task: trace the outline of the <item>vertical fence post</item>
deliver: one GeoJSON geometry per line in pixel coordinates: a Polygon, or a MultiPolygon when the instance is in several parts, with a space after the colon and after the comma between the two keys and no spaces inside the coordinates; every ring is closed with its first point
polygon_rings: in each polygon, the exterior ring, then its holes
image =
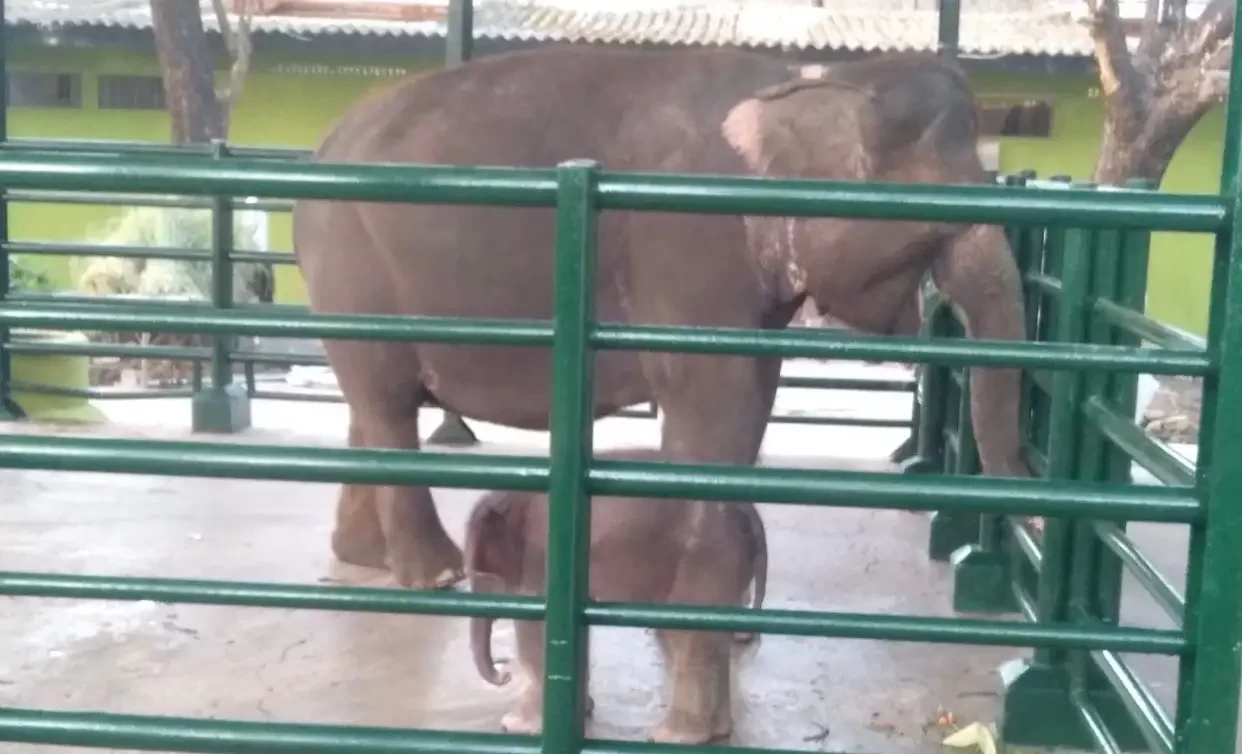
{"type": "MultiPolygon", "coordinates": [[[[194,432],[231,433],[248,428],[251,424],[250,400],[244,386],[233,385],[230,353],[236,336],[220,334],[212,337],[211,386],[197,392],[192,401],[192,428],[194,432]]],[[[234,215],[231,196],[216,196],[212,202],[212,305],[215,310],[229,310],[234,306],[234,279],[232,257],[234,246],[234,215]]],[[[215,140],[212,146],[214,159],[220,159],[228,156],[228,146],[221,140],[215,140]]]]}
{"type": "MultiPolygon", "coordinates": [[[[1012,585],[1010,553],[1006,549],[1005,516],[997,514],[980,514],[979,519],[979,534],[977,542],[963,545],[951,553],[950,560],[954,573],[953,606],[956,611],[989,614],[1014,613],[1018,608],[1012,585]]],[[[969,369],[961,369],[962,385],[957,426],[959,445],[956,475],[976,475],[980,470],[976,443],[971,419],[969,394],[970,390],[969,369]]],[[[1010,225],[1006,229],[1006,234],[1020,274],[1026,265],[1028,236],[1026,227],[1010,225]]],[[[1023,188],[1034,171],[1023,171],[1005,177],[1006,187],[1023,188]]]]}
{"type": "MultiPolygon", "coordinates": [[[[924,364],[923,414],[920,418],[920,457],[936,472],[955,474],[970,466],[970,456],[973,452],[973,432],[969,412],[969,370],[936,365],[924,364]],[[967,457],[962,458],[963,448],[967,457]]],[[[928,546],[930,559],[938,561],[947,561],[962,547],[978,541],[980,517],[977,513],[954,511],[935,511],[930,518],[928,546]]],[[[964,330],[946,299],[938,291],[928,295],[925,310],[925,328],[930,338],[959,338],[964,336],[964,330]]]]}
{"type": "Polygon", "coordinates": [[[555,311],[553,346],[553,396],[551,414],[548,553],[546,563],[546,612],[545,685],[542,754],[570,754],[581,749],[584,729],[589,630],[583,619],[589,584],[590,497],[587,491],[587,475],[592,455],[593,425],[593,370],[595,359],[588,338],[594,323],[594,302],[597,210],[595,200],[596,162],[581,160],[559,164],[556,218],[555,311]]]}
{"type": "MultiPolygon", "coordinates": [[[[1145,230],[1108,232],[1108,243],[1102,245],[1096,261],[1096,272],[1091,285],[1093,297],[1113,301],[1131,310],[1144,312],[1151,233],[1145,230]]],[[[1094,522],[1081,521],[1076,539],[1075,574],[1078,579],[1073,597],[1077,607],[1095,618],[1115,624],[1119,621],[1122,581],[1124,567],[1120,560],[1096,535],[1094,522]]],[[[1131,482],[1132,459],[1093,426],[1087,426],[1088,444],[1084,451],[1084,479],[1126,484],[1131,482]]],[[[1125,417],[1133,416],[1136,408],[1138,375],[1131,373],[1092,373],[1088,377],[1087,397],[1102,401],[1110,408],[1125,417]]],[[[1141,339],[1122,328],[1114,327],[1093,317],[1090,326],[1090,341],[1094,344],[1134,347],[1142,346],[1141,339]]],[[[1127,181],[1129,189],[1155,190],[1155,182],[1144,179],[1127,181]]],[[[1125,532],[1125,522],[1118,522],[1117,526],[1125,532]]]]}
{"type": "MultiPolygon", "coordinates": [[[[889,453],[889,462],[896,464],[910,466],[917,464],[920,460],[917,453],[921,422],[922,409],[918,395],[919,391],[916,387],[912,394],[910,429],[910,435],[889,453]]],[[[920,380],[916,370],[915,382],[917,386],[920,380]]]]}
{"type": "MultiPolygon", "coordinates": [[[[1006,687],[1001,738],[1009,744],[1036,746],[1062,746],[1091,749],[1072,709],[1065,652],[1040,648],[1035,650],[1033,659],[1002,670],[1006,687]]],[[[1076,228],[1066,230],[1059,260],[1050,260],[1060,271],[1061,290],[1056,309],[1053,340],[1064,343],[1081,342],[1084,336],[1091,259],[1096,233],[1076,228]]],[[[1047,477],[1059,480],[1073,479],[1077,473],[1083,374],[1061,368],[1052,373],[1053,394],[1049,419],[1050,439],[1047,460],[1047,477]]],[[[1041,543],[1042,559],[1036,598],[1036,620],[1041,623],[1061,622],[1067,619],[1068,584],[1073,527],[1067,519],[1047,518],[1041,543]]]]}
{"type": "Polygon", "coordinates": [[[957,56],[959,44],[960,14],[960,0],[939,0],[938,15],[938,50],[939,54],[952,58],[957,56]]]}
{"type": "MultiPolygon", "coordinates": [[[[1050,479],[1068,480],[1078,477],[1082,419],[1081,408],[1085,375],[1069,370],[1058,370],[1052,374],[1053,391],[1050,419],[1050,439],[1047,475],[1050,479]]],[[[1073,229],[1068,232],[1062,258],[1061,292],[1054,340],[1063,343],[1083,342],[1085,332],[1088,288],[1098,235],[1096,231],[1073,229]]],[[[1037,597],[1037,613],[1039,622],[1059,621],[1065,619],[1068,594],[1069,560],[1072,524],[1064,518],[1047,518],[1041,544],[1043,558],[1037,597]]],[[[1035,665],[1048,667],[1065,660],[1062,652],[1038,648],[1035,653],[1035,665]]]]}
{"type": "MultiPolygon", "coordinates": [[[[1063,229],[1053,229],[1042,225],[1023,228],[1019,234],[1022,238],[1016,254],[1023,293],[1025,322],[1024,331],[1027,339],[1036,342],[1047,339],[1047,318],[1049,303],[1056,302],[1032,277],[1042,273],[1049,262],[1049,257],[1060,254],[1063,229]]],[[[1035,476],[1046,475],[1046,457],[1042,451],[1047,434],[1050,398],[1032,368],[1021,369],[1019,407],[1019,428],[1024,454],[1035,476]]],[[[1008,517],[1003,521],[1009,554],[1011,587],[1017,606],[1026,614],[1034,603],[1028,603],[1028,596],[1036,594],[1039,563],[1028,555],[1026,543],[1032,541],[1030,534],[1016,517],[1008,517]]]]}
{"type": "Polygon", "coordinates": [[[445,55],[445,68],[452,68],[458,66],[472,58],[473,50],[473,0],[449,0],[445,55]]]}
{"type": "MultiPolygon", "coordinates": [[[[12,377],[10,344],[11,332],[7,324],[0,324],[0,421],[22,418],[25,414],[12,398],[12,377]]],[[[0,195],[0,304],[6,299],[10,291],[11,283],[10,267],[11,261],[8,249],[9,236],[8,205],[8,193],[5,189],[0,195]]],[[[0,144],[7,140],[8,84],[7,67],[7,24],[4,11],[4,3],[0,1],[0,144]]]]}
{"type": "MultiPolygon", "coordinates": [[[[907,449],[904,444],[893,451],[889,458],[892,462],[900,464],[902,473],[937,473],[943,471],[942,445],[943,439],[944,395],[943,368],[930,364],[915,364],[915,389],[912,402],[912,449],[907,449]]],[[[923,298],[923,309],[919,337],[927,338],[936,336],[936,316],[943,302],[930,277],[926,276],[920,284],[923,298]]]]}
{"type": "Polygon", "coordinates": [[[1238,179],[1242,148],[1242,50],[1235,44],[1232,52],[1220,192],[1232,197],[1232,228],[1218,234],[1215,244],[1207,343],[1208,352],[1218,357],[1218,370],[1204,378],[1196,480],[1196,489],[1207,506],[1207,523],[1191,525],[1190,560],[1187,577],[1184,627],[1195,650],[1180,659],[1177,710],[1180,752],[1233,751],[1236,744],[1242,663],[1242,505],[1242,468],[1238,463],[1242,450],[1242,336],[1242,180],[1238,179]]]}
{"type": "MultiPolygon", "coordinates": [[[[444,67],[450,69],[461,65],[473,57],[473,0],[449,0],[444,67]]],[[[460,447],[472,446],[479,443],[477,437],[461,416],[442,406],[443,417],[441,423],[427,438],[427,443],[460,447]]]]}
{"type": "MultiPolygon", "coordinates": [[[[1115,625],[1119,623],[1123,566],[1117,556],[1102,543],[1093,520],[1082,519],[1072,522],[1068,602],[1069,618],[1115,625]]],[[[1087,293],[1088,307],[1096,300],[1111,300],[1142,311],[1145,294],[1149,231],[1101,229],[1097,233],[1087,293]]],[[[1124,751],[1146,750],[1148,744],[1115,688],[1084,649],[1067,652],[1067,668],[1072,692],[1091,699],[1101,723],[1124,751]]],[[[1074,478],[1080,481],[1130,483],[1131,457],[1111,442],[1080,410],[1075,417],[1078,465],[1074,478]]],[[[1132,373],[1110,373],[1095,370],[1084,375],[1080,406],[1086,401],[1101,401],[1125,417],[1133,416],[1136,399],[1137,375],[1132,373]]],[[[1109,346],[1140,346],[1138,339],[1098,317],[1088,308],[1085,322],[1087,343],[1109,346]]],[[[1117,523],[1124,532],[1124,522],[1117,523]]]]}

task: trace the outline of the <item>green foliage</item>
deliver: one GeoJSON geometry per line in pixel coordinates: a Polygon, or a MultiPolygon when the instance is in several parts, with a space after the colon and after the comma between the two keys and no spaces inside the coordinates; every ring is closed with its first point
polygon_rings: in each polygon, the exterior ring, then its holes
{"type": "Polygon", "coordinates": [[[49,278],[43,271],[31,266],[20,258],[9,255],[8,262],[9,270],[10,290],[26,292],[53,292],[56,288],[49,278]]]}
{"type": "MultiPolygon", "coordinates": [[[[170,297],[208,300],[211,294],[211,264],[209,260],[195,261],[109,257],[88,257],[76,284],[79,291],[100,295],[132,294],[147,297],[170,297]]],[[[211,248],[212,226],[212,210],[162,207],[135,207],[127,210],[92,236],[91,242],[109,245],[135,247],[158,247],[207,250],[211,248]]],[[[251,263],[234,263],[233,297],[237,303],[253,303],[271,283],[270,271],[263,265],[251,263]]],[[[238,251],[259,251],[254,238],[256,226],[242,211],[234,216],[234,249],[238,251]]]]}

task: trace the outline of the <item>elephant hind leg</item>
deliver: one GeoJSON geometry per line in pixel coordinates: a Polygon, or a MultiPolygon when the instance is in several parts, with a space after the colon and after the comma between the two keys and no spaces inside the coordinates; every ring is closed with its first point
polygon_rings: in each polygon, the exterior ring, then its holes
{"type": "MultiPolygon", "coordinates": [[[[538,735],[542,734],[545,663],[545,625],[544,621],[515,620],[516,653],[525,685],[513,708],[502,717],[501,726],[504,732],[518,734],[538,735]]],[[[589,719],[594,714],[594,701],[589,692],[590,678],[590,654],[588,633],[588,644],[583,654],[583,664],[580,670],[583,715],[589,719]]]]}
{"type": "MultiPolygon", "coordinates": [[[[343,562],[364,567],[387,569],[386,557],[387,549],[376,506],[376,487],[368,485],[342,484],[338,500],[335,524],[331,540],[331,544],[334,555],[343,562]]],[[[351,410],[348,437],[349,448],[365,447],[361,426],[351,410]]]]}
{"type": "Polygon", "coordinates": [[[539,735],[542,730],[544,682],[544,625],[542,621],[514,620],[517,660],[520,667],[523,687],[515,704],[501,719],[502,730],[508,733],[532,735],[539,735]]]}
{"type": "MultiPolygon", "coordinates": [[[[408,589],[445,589],[463,579],[461,548],[448,536],[427,486],[410,486],[346,484],[337,507],[337,528],[333,533],[333,551],[339,558],[350,563],[390,568],[398,583],[408,589]]],[[[350,411],[350,447],[394,448],[414,451],[419,450],[419,411],[416,406],[404,411],[350,411]]]]}
{"type": "MultiPolygon", "coordinates": [[[[379,526],[386,544],[386,562],[400,586],[413,589],[438,589],[450,587],[464,577],[463,558],[460,548],[448,535],[438,514],[429,488],[421,485],[413,486],[380,485],[375,487],[375,505],[379,526]]],[[[419,450],[418,409],[416,404],[407,411],[382,413],[366,417],[365,437],[368,447],[419,450]]]]}
{"type": "Polygon", "coordinates": [[[665,670],[670,682],[668,707],[664,720],[651,732],[650,740],[660,743],[704,744],[726,738],[733,732],[730,693],[730,634],[716,631],[657,630],[658,641],[665,660],[665,670]]]}

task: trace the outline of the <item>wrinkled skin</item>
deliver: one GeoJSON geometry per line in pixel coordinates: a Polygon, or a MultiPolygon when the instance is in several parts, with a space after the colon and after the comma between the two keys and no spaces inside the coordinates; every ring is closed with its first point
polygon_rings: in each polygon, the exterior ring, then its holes
{"type": "MultiPolygon", "coordinates": [[[[900,55],[800,69],[763,54],[723,49],[637,51],[564,46],[485,57],[454,69],[413,76],[366,96],[337,122],[318,150],[315,160],[550,167],[570,158],[594,158],[608,170],[749,175],[847,180],[981,183],[987,178],[976,152],[977,126],[973,94],[959,69],[936,55],[900,55]]],[[[784,328],[809,295],[821,312],[865,333],[913,335],[918,325],[917,288],[927,272],[963,315],[971,338],[1024,338],[1017,271],[1001,227],[835,218],[804,219],[607,211],[598,220],[597,318],[608,323],[784,328]]],[[[553,209],[298,201],[293,214],[295,249],[313,312],[548,320],[553,316],[553,209]]],[[[548,429],[552,365],[548,349],[325,340],[326,352],[350,408],[350,446],[418,449],[418,407],[428,393],[447,410],[470,419],[535,430],[548,429]]],[[[661,448],[672,461],[753,465],[768,424],[780,369],[780,359],[609,351],[596,354],[593,412],[597,418],[652,399],[663,411],[661,448]]],[[[345,562],[391,568],[399,584],[414,588],[445,587],[462,578],[462,555],[441,524],[427,487],[345,487],[339,502],[332,549],[345,562]]],[[[1017,369],[980,368],[972,371],[972,411],[983,471],[993,475],[1028,476],[1019,454],[1017,369]]]]}
{"type": "MultiPolygon", "coordinates": [[[[766,585],[767,549],[762,519],[753,504],[629,498],[592,499],[589,597],[599,601],[661,603],[725,606],[745,604],[749,584],[754,583],[754,608],[761,607],[766,585]]],[[[465,554],[466,571],[473,592],[542,596],[545,592],[548,514],[547,494],[532,492],[489,492],[476,504],[467,523],[465,554]]],[[[667,717],[651,732],[650,739],[663,742],[701,743],[727,736],[732,730],[729,696],[730,634],[720,632],[656,630],[671,688],[667,717]]],[[[525,683],[515,707],[501,718],[506,732],[539,734],[542,725],[544,622],[519,620],[515,622],[517,658],[525,683]]],[[[471,618],[471,648],[477,670],[486,681],[501,686],[510,680],[510,674],[497,672],[491,653],[491,618],[471,618]]],[[[651,461],[659,459],[659,450],[630,450],[597,454],[597,458],[651,461]]],[[[588,694],[583,706],[589,715],[594,706],[588,694]]],[[[745,643],[755,636],[738,634],[733,639],[745,643]]]]}

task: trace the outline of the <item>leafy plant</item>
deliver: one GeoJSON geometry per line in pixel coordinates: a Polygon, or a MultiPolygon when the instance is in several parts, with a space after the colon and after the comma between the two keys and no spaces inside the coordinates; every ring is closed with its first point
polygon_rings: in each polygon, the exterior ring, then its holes
{"type": "MultiPolygon", "coordinates": [[[[107,256],[84,257],[77,269],[76,287],[80,292],[101,296],[131,295],[178,300],[210,300],[212,285],[212,265],[209,259],[191,261],[107,256]]],[[[213,217],[211,209],[156,207],[134,207],[127,210],[90,234],[90,242],[108,246],[173,248],[206,250],[211,248],[213,217]]],[[[270,295],[272,280],[270,264],[234,263],[233,268],[233,300],[237,303],[253,303],[270,295]]],[[[132,332],[113,333],[89,332],[88,337],[95,341],[175,346],[199,346],[210,342],[210,338],[192,334],[132,332]]],[[[163,360],[123,359],[118,362],[119,370],[138,365],[141,385],[149,380],[181,382],[189,378],[189,363],[163,360]]],[[[258,229],[249,212],[237,212],[234,216],[233,248],[237,251],[260,251],[255,236],[258,229]]]]}
{"type": "MultiPolygon", "coordinates": [[[[172,297],[205,300],[211,296],[211,264],[209,260],[193,261],[111,257],[87,257],[76,285],[83,292],[102,295],[133,294],[151,297],[172,297]]],[[[91,240],[104,245],[136,247],[156,247],[205,250],[211,247],[213,213],[206,209],[155,207],[136,207],[127,210],[94,235],[91,240]]],[[[265,265],[250,263],[234,263],[233,296],[236,303],[253,303],[270,285],[270,272],[265,265]]],[[[234,215],[233,249],[239,251],[259,251],[255,238],[256,225],[240,212],[234,215]]]]}
{"type": "Polygon", "coordinates": [[[29,265],[19,258],[10,255],[8,260],[10,287],[11,291],[38,292],[50,292],[57,289],[45,272],[29,265]]]}

